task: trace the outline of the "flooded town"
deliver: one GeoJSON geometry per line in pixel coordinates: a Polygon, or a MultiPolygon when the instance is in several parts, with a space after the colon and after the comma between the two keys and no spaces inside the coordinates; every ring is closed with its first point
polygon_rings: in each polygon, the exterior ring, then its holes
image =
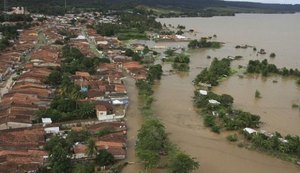
{"type": "Polygon", "coordinates": [[[140,5],[128,8],[98,10],[72,7],[66,3],[55,11],[19,6],[6,7],[6,0],[0,19],[0,173],[69,173],[120,173],[140,173],[144,172],[159,173],[169,172],[176,173],[202,172],[219,173],[235,172],[294,173],[300,172],[300,59],[298,50],[300,37],[300,13],[274,14],[249,14],[243,13],[207,16],[210,13],[186,13],[140,5]]]}

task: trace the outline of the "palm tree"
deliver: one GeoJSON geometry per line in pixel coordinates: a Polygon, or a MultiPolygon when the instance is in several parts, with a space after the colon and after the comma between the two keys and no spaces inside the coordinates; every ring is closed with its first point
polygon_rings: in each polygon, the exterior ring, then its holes
{"type": "Polygon", "coordinates": [[[97,151],[95,141],[94,139],[90,138],[88,141],[86,154],[90,157],[92,157],[92,158],[96,155],[97,151]]]}

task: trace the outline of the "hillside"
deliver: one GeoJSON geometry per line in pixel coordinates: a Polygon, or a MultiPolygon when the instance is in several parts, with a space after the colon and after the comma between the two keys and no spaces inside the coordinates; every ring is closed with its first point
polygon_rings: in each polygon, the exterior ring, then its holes
{"type": "MultiPolygon", "coordinates": [[[[169,9],[174,9],[179,10],[184,12],[199,11],[207,9],[215,9],[222,10],[226,9],[234,13],[239,12],[252,12],[275,13],[300,12],[300,5],[291,5],[269,4],[256,3],[244,2],[230,2],[219,0],[66,0],[68,9],[81,8],[90,8],[102,10],[109,9],[126,9],[138,6],[139,5],[143,5],[151,7],[169,9]]],[[[7,1],[7,7],[20,6],[26,6],[29,10],[33,12],[50,13],[57,14],[64,13],[64,0],[11,0],[7,1]]],[[[3,1],[0,2],[1,7],[3,7],[3,1]]]]}

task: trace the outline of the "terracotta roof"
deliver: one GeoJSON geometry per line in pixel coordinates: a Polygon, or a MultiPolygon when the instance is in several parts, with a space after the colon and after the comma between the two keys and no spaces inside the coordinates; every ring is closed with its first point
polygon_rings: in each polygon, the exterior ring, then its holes
{"type": "Polygon", "coordinates": [[[118,93],[126,93],[126,89],[124,84],[115,84],[115,91],[118,93]]]}
{"type": "Polygon", "coordinates": [[[92,125],[86,128],[90,131],[96,133],[101,130],[106,129],[111,129],[113,131],[118,131],[122,130],[120,131],[126,130],[126,124],[123,122],[102,122],[104,123],[100,123],[92,125]]]}
{"type": "Polygon", "coordinates": [[[105,95],[106,94],[102,91],[95,89],[90,89],[89,91],[88,89],[87,95],[89,98],[100,97],[105,95]]]}
{"type": "Polygon", "coordinates": [[[87,72],[83,72],[77,71],[76,70],[75,75],[83,78],[89,78],[92,76],[87,72]]]}
{"type": "Polygon", "coordinates": [[[76,146],[75,144],[73,149],[75,154],[82,153],[86,153],[88,147],[86,146],[88,145],[82,144],[77,144],[76,146]]]}
{"type": "Polygon", "coordinates": [[[107,109],[105,105],[103,105],[99,104],[101,105],[96,105],[96,111],[107,111],[107,109]]]}
{"type": "Polygon", "coordinates": [[[3,130],[0,134],[0,146],[1,148],[14,149],[39,149],[40,146],[44,145],[45,141],[45,133],[43,129],[44,128],[23,128],[19,129],[15,129],[3,130]]]}
{"type": "Polygon", "coordinates": [[[143,64],[142,66],[139,62],[133,61],[129,62],[123,63],[123,67],[124,69],[137,68],[143,68],[143,64]]]}
{"type": "Polygon", "coordinates": [[[124,143],[122,142],[116,142],[102,141],[96,141],[95,144],[97,147],[102,147],[107,148],[118,147],[122,148],[124,145],[124,143]]]}
{"type": "Polygon", "coordinates": [[[38,150],[25,150],[13,151],[1,150],[0,153],[0,163],[1,161],[0,168],[0,172],[11,173],[22,173],[30,171],[34,171],[36,170],[43,165],[44,160],[44,156],[48,156],[48,153],[44,151],[38,150]]]}

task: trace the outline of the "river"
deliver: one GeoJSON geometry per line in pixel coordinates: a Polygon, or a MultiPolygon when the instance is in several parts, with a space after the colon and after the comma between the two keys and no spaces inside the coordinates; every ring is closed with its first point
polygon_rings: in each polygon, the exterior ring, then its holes
{"type": "MultiPolygon", "coordinates": [[[[270,62],[275,64],[280,67],[296,68],[300,68],[300,58],[298,52],[300,45],[300,14],[240,14],[234,17],[190,18],[181,18],[159,19],[160,22],[176,26],[179,24],[195,30],[197,34],[194,38],[199,38],[202,36],[208,36],[217,35],[217,40],[226,43],[221,49],[211,50],[197,50],[189,52],[191,56],[190,72],[170,75],[167,73],[171,68],[170,64],[164,64],[163,67],[165,74],[159,84],[155,85],[155,97],[156,101],[153,105],[158,117],[164,124],[167,130],[170,134],[171,141],[178,145],[182,150],[197,158],[201,165],[198,172],[221,173],[243,172],[247,173],[260,172],[266,173],[299,172],[300,168],[293,164],[272,157],[265,154],[237,147],[237,146],[226,141],[226,134],[217,135],[213,133],[208,129],[204,127],[201,117],[194,111],[192,100],[194,88],[191,82],[203,68],[208,66],[213,59],[206,59],[207,55],[220,58],[229,56],[242,55],[244,59],[233,62],[233,67],[240,65],[245,66],[250,59],[262,59],[267,58],[270,62]],[[234,49],[237,44],[246,44],[265,49],[267,53],[275,52],[277,56],[273,60],[266,55],[261,55],[257,56],[252,49],[234,49]]],[[[226,93],[232,95],[235,100],[234,107],[260,115],[264,123],[262,129],[270,131],[278,131],[284,134],[289,134],[300,135],[300,115],[299,110],[291,108],[292,103],[300,104],[300,87],[296,85],[295,80],[290,78],[284,78],[277,76],[273,76],[269,78],[262,78],[258,76],[248,76],[241,78],[235,75],[219,84],[221,85],[213,89],[218,93],[226,93]],[[261,92],[262,99],[255,99],[254,94],[256,89],[261,92]],[[277,79],[277,83],[272,82],[277,79]]]]}

